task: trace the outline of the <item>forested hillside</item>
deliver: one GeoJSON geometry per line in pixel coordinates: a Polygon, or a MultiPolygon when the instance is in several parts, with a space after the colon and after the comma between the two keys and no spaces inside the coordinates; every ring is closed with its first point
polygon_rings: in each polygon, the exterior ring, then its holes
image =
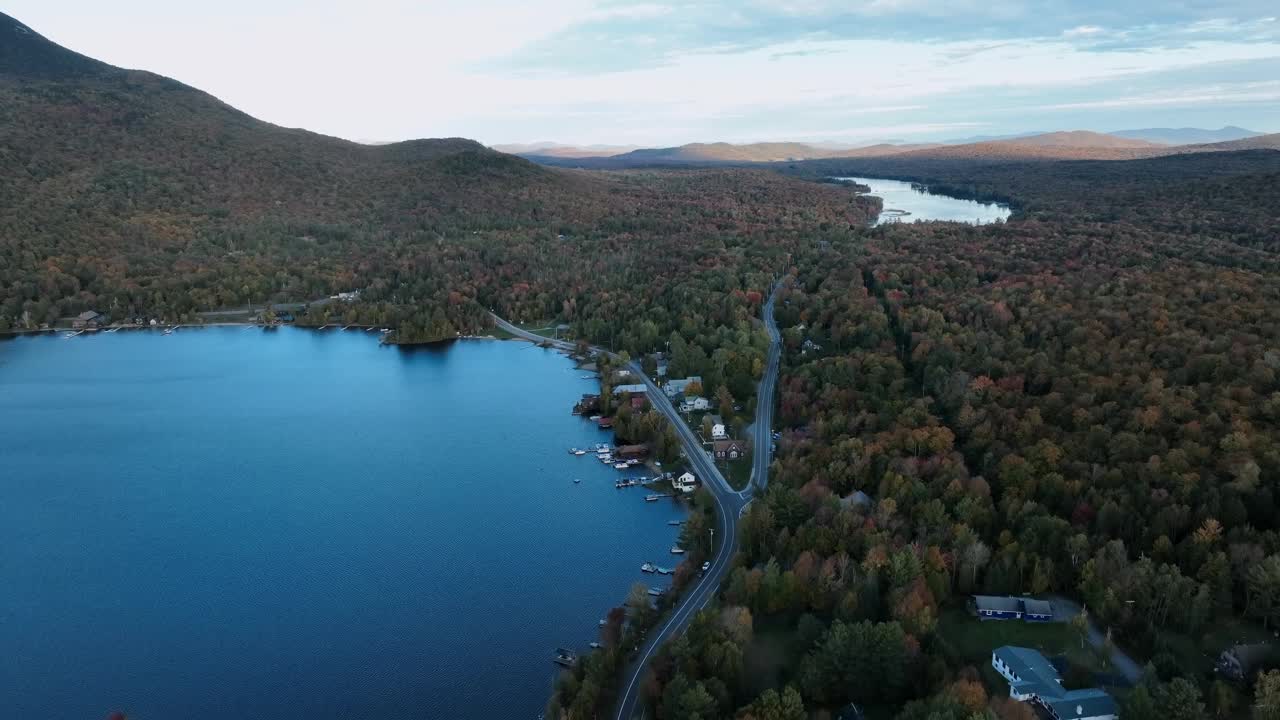
{"type": "MultiPolygon", "coordinates": [[[[785,429],[769,492],[747,515],[739,565],[721,596],[722,603],[658,661],[649,692],[659,717],[803,718],[806,712],[833,713],[846,703],[904,709],[884,715],[905,718],[1027,717],[1025,705],[998,702],[1003,685],[977,681],[985,658],[960,642],[953,617],[968,593],[1061,595],[1078,600],[1121,646],[1152,662],[1142,686],[1122,693],[1125,719],[1246,716],[1255,677],[1237,685],[1213,676],[1211,659],[1231,641],[1262,636],[1280,620],[1280,533],[1280,264],[1273,227],[1280,208],[1280,152],[1126,162],[986,167],[897,163],[893,174],[1014,200],[1023,211],[1015,221],[980,228],[948,223],[893,224],[855,233],[820,233],[797,255],[777,308],[785,344],[778,417],[785,429]],[[782,652],[770,679],[760,678],[761,656],[782,652]]],[[[860,164],[832,174],[879,174],[860,164]]]]}
{"type": "Polygon", "coordinates": [[[608,318],[587,329],[633,349],[648,349],[677,326],[674,317],[641,323],[625,293],[642,290],[646,300],[669,295],[669,284],[692,282],[696,292],[732,293],[749,289],[717,275],[717,268],[759,238],[792,236],[816,222],[863,224],[875,204],[766,173],[742,174],[597,176],[550,170],[458,138],[367,146],[260,122],[195,89],[150,73],[117,69],[59,47],[12,19],[0,15],[0,329],[39,327],[89,309],[105,313],[113,322],[148,316],[167,321],[195,320],[198,312],[272,301],[298,302],[361,289],[361,303],[319,309],[303,322],[342,319],[397,327],[393,340],[407,342],[445,338],[488,328],[488,306],[517,318],[542,319],[566,310],[576,319],[608,318]]]}

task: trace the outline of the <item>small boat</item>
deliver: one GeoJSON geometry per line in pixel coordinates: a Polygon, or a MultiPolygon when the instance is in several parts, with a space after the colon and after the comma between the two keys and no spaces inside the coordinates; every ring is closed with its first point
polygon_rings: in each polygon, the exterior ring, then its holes
{"type": "Polygon", "coordinates": [[[390,333],[392,329],[388,328],[381,328],[381,332],[385,334],[386,333],[390,333]]]}
{"type": "Polygon", "coordinates": [[[588,418],[593,421],[597,421],[601,419],[602,415],[593,415],[588,418]]]}
{"type": "Polygon", "coordinates": [[[673,574],[674,570],[670,568],[661,567],[657,567],[656,570],[657,574],[664,575],[669,575],[673,574]]]}
{"type": "Polygon", "coordinates": [[[582,482],[583,481],[579,478],[576,478],[572,481],[576,484],[578,484],[582,482]]]}
{"type": "Polygon", "coordinates": [[[568,452],[575,455],[579,453],[580,452],[579,448],[574,447],[569,449],[568,452]]]}
{"type": "Polygon", "coordinates": [[[665,590],[659,588],[653,587],[648,588],[648,595],[656,597],[662,596],[665,592],[665,590]]]}
{"type": "Polygon", "coordinates": [[[587,454],[587,450],[577,449],[572,453],[576,456],[583,456],[587,454]]]}
{"type": "Polygon", "coordinates": [[[679,546],[673,545],[670,550],[671,554],[677,555],[684,554],[685,550],[679,546]]]}
{"type": "Polygon", "coordinates": [[[576,661],[576,656],[572,651],[562,648],[557,648],[552,661],[565,667],[571,667],[576,661]]]}
{"type": "Polygon", "coordinates": [[[652,573],[656,572],[657,567],[652,563],[646,562],[641,565],[641,571],[647,573],[652,573]]]}
{"type": "Polygon", "coordinates": [[[673,521],[668,521],[668,525],[671,526],[679,526],[683,525],[684,521],[682,520],[671,520],[673,521]]]}
{"type": "Polygon", "coordinates": [[[163,331],[163,335],[169,335],[173,334],[174,330],[174,328],[168,328],[163,331]]]}
{"type": "Polygon", "coordinates": [[[646,495],[645,500],[647,502],[655,502],[667,496],[659,494],[646,495]]]}
{"type": "Polygon", "coordinates": [[[601,627],[605,627],[607,624],[607,619],[600,619],[598,622],[598,626],[601,627]]]}
{"type": "Polygon", "coordinates": [[[593,642],[589,643],[589,647],[593,649],[599,649],[603,647],[601,643],[593,641],[593,642]]]}
{"type": "Polygon", "coordinates": [[[625,463],[629,466],[636,466],[641,464],[641,460],[632,458],[634,459],[628,459],[625,463]]]}
{"type": "Polygon", "coordinates": [[[627,470],[630,466],[624,462],[614,463],[614,469],[621,470],[627,470]]]}

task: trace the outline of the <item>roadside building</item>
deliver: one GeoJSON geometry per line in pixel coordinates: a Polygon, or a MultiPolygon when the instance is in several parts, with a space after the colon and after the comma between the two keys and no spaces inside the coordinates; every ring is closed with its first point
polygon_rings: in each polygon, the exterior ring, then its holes
{"type": "Polygon", "coordinates": [[[669,379],[663,389],[669,397],[674,398],[684,394],[686,388],[692,384],[702,385],[702,378],[699,376],[691,376],[681,379],[669,379]]]}
{"type": "Polygon", "coordinates": [[[713,443],[713,453],[715,458],[719,460],[735,460],[746,455],[746,448],[740,441],[729,439],[718,440],[713,443]]]}
{"type": "Polygon", "coordinates": [[[1009,682],[1010,698],[1037,706],[1055,720],[1115,720],[1118,716],[1117,704],[1106,691],[1097,688],[1066,690],[1056,669],[1038,652],[1032,649],[1013,646],[1003,646],[992,652],[992,667],[1009,682]]]}
{"type": "Polygon", "coordinates": [[[648,404],[647,397],[646,395],[642,393],[632,394],[630,398],[630,405],[633,410],[642,410],[646,408],[648,404]]]}
{"type": "Polygon", "coordinates": [[[647,390],[647,386],[642,383],[638,383],[634,384],[623,384],[614,386],[611,394],[618,395],[625,393],[632,394],[644,394],[647,390]]]}
{"type": "Polygon", "coordinates": [[[698,396],[686,396],[680,406],[680,411],[686,413],[698,411],[705,411],[710,409],[710,403],[706,398],[698,396]]]}

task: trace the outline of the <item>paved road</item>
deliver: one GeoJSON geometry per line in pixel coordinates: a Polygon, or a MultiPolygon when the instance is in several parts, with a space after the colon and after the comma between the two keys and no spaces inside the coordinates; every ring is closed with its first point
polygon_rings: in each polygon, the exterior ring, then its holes
{"type": "MultiPolygon", "coordinates": [[[[1143,668],[1138,663],[1117,647],[1113,645],[1111,649],[1111,664],[1132,686],[1141,681],[1143,674],[1143,668]]],[[[1073,618],[1081,613],[1081,605],[1063,596],[1053,596],[1049,598],[1053,605],[1055,622],[1068,622],[1073,618]]],[[[1101,651],[1105,644],[1105,635],[1090,618],[1087,623],[1087,639],[1091,646],[1101,651]]]]}
{"type": "MultiPolygon", "coordinates": [[[[683,632],[691,619],[716,596],[717,589],[732,567],[733,557],[737,551],[737,522],[751,501],[751,484],[740,492],[733,489],[716,467],[716,463],[663,392],[636,363],[631,363],[631,372],[641,378],[648,389],[649,404],[665,416],[676,431],[692,469],[717,504],[719,541],[706,574],[692,583],[671,613],[659,628],[650,633],[622,674],[622,693],[618,700],[616,720],[632,720],[640,706],[640,682],[654,654],[663,643],[683,632]]],[[[773,412],[773,387],[777,373],[777,327],[773,323],[773,295],[765,307],[766,324],[773,339],[769,353],[770,361],[759,389],[768,390],[768,402],[756,401],[756,427],[764,429],[765,447],[761,488],[768,479],[768,444],[773,412]],[[760,414],[760,407],[764,407],[764,419],[760,414]]],[[[562,350],[575,351],[575,343],[547,338],[525,331],[493,314],[494,324],[515,336],[535,343],[547,343],[562,350]]],[[[613,356],[612,352],[594,346],[591,350],[613,356]]]]}
{"type": "Polygon", "coordinates": [[[775,285],[762,309],[762,316],[770,341],[764,372],[757,391],[755,420],[752,425],[753,461],[751,480],[747,488],[738,494],[743,497],[750,497],[756,490],[763,491],[768,484],[768,472],[772,457],[774,400],[780,357],[780,335],[774,317],[774,305],[779,285],[775,285]]]}

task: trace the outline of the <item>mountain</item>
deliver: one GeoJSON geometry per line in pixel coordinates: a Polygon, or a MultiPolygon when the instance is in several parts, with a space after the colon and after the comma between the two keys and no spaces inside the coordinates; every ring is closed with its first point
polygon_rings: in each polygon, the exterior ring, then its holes
{"type": "Polygon", "coordinates": [[[1259,136],[1264,134],[1235,126],[1227,126],[1216,130],[1197,128],[1151,128],[1116,131],[1107,134],[1119,137],[1142,140],[1161,144],[1174,145],[1206,144],[1239,140],[1259,136]]]}
{"type": "Polygon", "coordinates": [[[867,146],[821,146],[795,142],[778,142],[739,144],[720,143],[693,143],[675,147],[638,149],[612,156],[570,155],[541,152],[522,154],[522,156],[546,165],[601,169],[636,167],[669,167],[743,165],[828,158],[885,156],[935,147],[931,144],[895,144],[883,143],[867,146]]]}
{"type": "Polygon", "coordinates": [[[494,150],[505,153],[523,156],[539,156],[573,158],[578,157],[606,157],[613,156],[639,149],[637,145],[606,145],[598,144],[582,146],[578,146],[553,142],[537,142],[521,144],[501,144],[491,146],[494,150]]]}
{"type": "Polygon", "coordinates": [[[0,229],[22,227],[48,234],[80,235],[78,228],[93,227],[101,245],[122,244],[143,225],[156,234],[152,241],[181,245],[208,228],[246,222],[275,222],[303,218],[313,222],[380,222],[395,226],[427,227],[467,215],[501,214],[510,219],[539,215],[534,202],[552,203],[545,210],[568,207],[563,191],[583,185],[582,181],[462,138],[424,139],[370,146],[260,121],[197,89],[152,73],[117,68],[60,47],[11,17],[0,15],[0,229]]]}

